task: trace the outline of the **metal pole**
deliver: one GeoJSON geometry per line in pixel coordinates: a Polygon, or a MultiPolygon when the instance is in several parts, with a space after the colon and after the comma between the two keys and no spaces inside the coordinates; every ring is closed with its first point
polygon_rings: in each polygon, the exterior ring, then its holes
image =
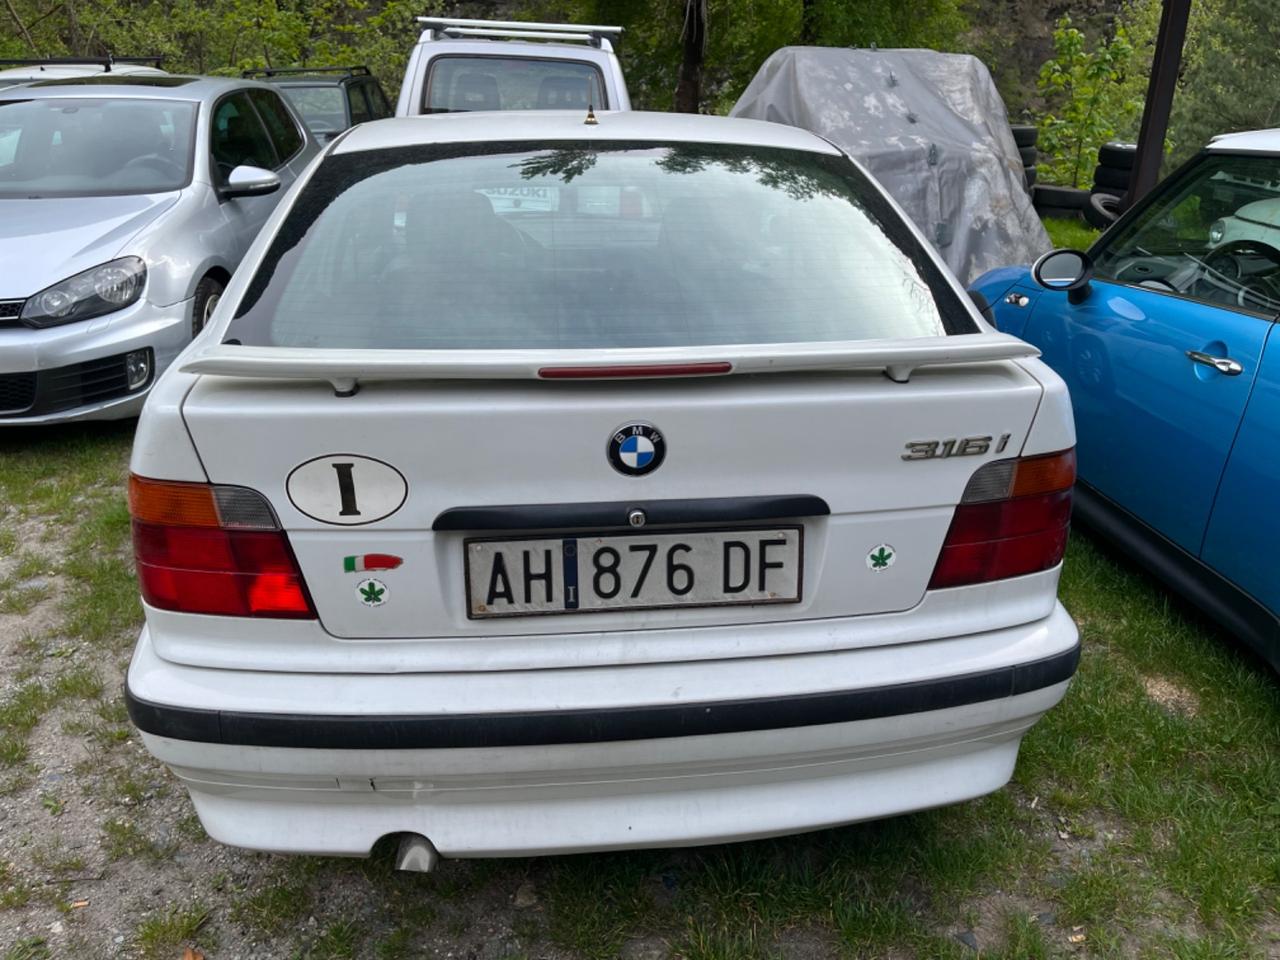
{"type": "Polygon", "coordinates": [[[1126,209],[1152,189],[1158,181],[1168,127],[1190,12],[1191,0],[1164,0],[1137,148],[1137,155],[1128,193],[1122,204],[1126,209]]]}

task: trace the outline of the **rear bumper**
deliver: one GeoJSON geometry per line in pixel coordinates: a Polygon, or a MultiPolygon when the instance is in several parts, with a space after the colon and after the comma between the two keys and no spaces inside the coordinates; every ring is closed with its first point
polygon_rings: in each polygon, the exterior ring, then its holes
{"type": "Polygon", "coordinates": [[[185,782],[209,834],[226,843],[271,851],[363,855],[384,835],[405,832],[424,834],[445,856],[497,856],[721,842],[820,828],[956,802],[998,789],[1010,777],[1021,737],[1065,692],[1080,655],[1075,626],[1060,606],[1042,622],[976,636],[827,655],[785,657],[677,665],[687,681],[656,696],[661,668],[525,672],[516,682],[558,690],[540,710],[484,710],[501,678],[451,675],[452,696],[441,700],[427,675],[345,676],[260,675],[177,666],[158,660],[144,632],[130,670],[127,703],[148,748],[185,782]],[[607,685],[571,674],[624,674],[607,685]],[[608,688],[631,690],[625,702],[608,703],[608,688]],[[259,710],[245,708],[269,690],[259,710]]]}

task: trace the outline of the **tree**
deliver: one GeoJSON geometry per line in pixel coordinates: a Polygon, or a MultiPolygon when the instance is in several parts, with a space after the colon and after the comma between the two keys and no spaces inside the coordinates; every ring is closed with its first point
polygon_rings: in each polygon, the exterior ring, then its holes
{"type": "Polygon", "coordinates": [[[1276,76],[1276,51],[1280,46],[1280,25],[1275,0],[1232,0],[1212,5],[1211,11],[1202,10],[1200,3],[1193,5],[1187,52],[1172,121],[1175,159],[1187,158],[1214,136],[1225,132],[1280,126],[1280,88],[1276,76]]]}
{"type": "Polygon", "coordinates": [[[707,0],[685,0],[685,8],[682,35],[682,58],[678,82],[674,96],[676,112],[699,113],[702,102],[702,77],[706,46],[707,16],[707,0]]]}
{"type": "Polygon", "coordinates": [[[1134,83],[1135,51],[1123,22],[1117,23],[1114,35],[1090,48],[1084,33],[1072,25],[1071,17],[1062,17],[1054,32],[1055,57],[1042,65],[1038,86],[1051,108],[1040,120],[1040,151],[1044,158],[1041,165],[1047,179],[1075,187],[1088,183],[1100,145],[1119,136],[1130,136],[1140,118],[1143,103],[1142,88],[1134,83]]]}

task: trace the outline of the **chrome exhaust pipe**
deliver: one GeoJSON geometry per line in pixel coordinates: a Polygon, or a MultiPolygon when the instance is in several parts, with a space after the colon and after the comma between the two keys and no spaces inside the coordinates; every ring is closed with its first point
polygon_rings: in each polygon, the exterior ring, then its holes
{"type": "Polygon", "coordinates": [[[395,869],[400,870],[426,873],[431,871],[438,865],[440,858],[438,851],[428,839],[418,834],[406,834],[401,839],[395,861],[395,869]]]}

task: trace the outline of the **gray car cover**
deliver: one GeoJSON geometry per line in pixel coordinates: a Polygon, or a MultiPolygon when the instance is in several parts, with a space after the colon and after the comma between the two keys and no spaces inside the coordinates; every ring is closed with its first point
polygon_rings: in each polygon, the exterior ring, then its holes
{"type": "Polygon", "coordinates": [[[993,267],[1030,262],[1050,248],[1050,240],[1031,203],[1018,150],[1011,133],[1004,104],[985,66],[973,56],[914,49],[876,50],[816,47],[783,47],[762,65],[730,115],[798,126],[827,138],[862,164],[903,207],[964,285],[993,267]]]}

